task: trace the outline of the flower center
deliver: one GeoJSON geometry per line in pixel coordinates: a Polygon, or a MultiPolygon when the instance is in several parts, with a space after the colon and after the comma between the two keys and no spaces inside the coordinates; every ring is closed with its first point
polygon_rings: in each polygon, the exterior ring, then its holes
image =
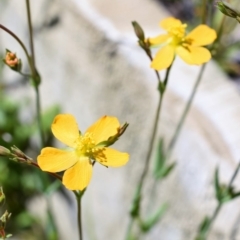
{"type": "Polygon", "coordinates": [[[187,26],[187,24],[180,24],[182,25],[175,26],[168,29],[168,33],[171,37],[171,39],[170,43],[175,46],[177,46],[181,44],[184,40],[185,32],[185,30],[187,26]]]}
{"type": "Polygon", "coordinates": [[[77,142],[77,145],[75,150],[78,156],[87,156],[91,158],[93,158],[93,155],[100,151],[102,149],[98,147],[97,148],[94,139],[93,141],[92,133],[88,133],[88,132],[83,135],[84,136],[79,136],[79,138],[77,142]]]}

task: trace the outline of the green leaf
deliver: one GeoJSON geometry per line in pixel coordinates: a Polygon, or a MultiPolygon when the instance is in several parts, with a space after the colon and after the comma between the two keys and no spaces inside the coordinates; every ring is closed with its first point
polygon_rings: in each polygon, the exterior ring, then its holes
{"type": "Polygon", "coordinates": [[[159,222],[165,213],[168,208],[168,204],[166,203],[164,203],[158,210],[145,221],[142,221],[141,224],[141,228],[143,232],[147,232],[159,222]]]}
{"type": "Polygon", "coordinates": [[[133,201],[131,208],[130,213],[133,218],[136,218],[139,214],[140,205],[141,197],[140,190],[140,186],[138,186],[135,193],[133,201]]]}
{"type": "Polygon", "coordinates": [[[156,180],[162,179],[168,176],[174,168],[176,164],[177,163],[172,163],[168,165],[166,163],[166,155],[164,151],[164,142],[162,138],[159,141],[157,149],[157,151],[154,164],[153,174],[156,180]]]}
{"type": "Polygon", "coordinates": [[[198,234],[194,240],[205,240],[206,236],[206,233],[209,227],[210,223],[210,218],[206,216],[200,225],[198,230],[198,234]]]}
{"type": "Polygon", "coordinates": [[[215,194],[218,201],[221,201],[222,195],[222,190],[219,183],[219,171],[218,166],[215,171],[214,178],[215,194]]]}
{"type": "Polygon", "coordinates": [[[159,171],[160,173],[165,164],[166,158],[165,160],[164,147],[164,140],[161,138],[158,143],[156,155],[154,164],[154,168],[153,173],[156,178],[158,178],[159,175],[159,171]]]}

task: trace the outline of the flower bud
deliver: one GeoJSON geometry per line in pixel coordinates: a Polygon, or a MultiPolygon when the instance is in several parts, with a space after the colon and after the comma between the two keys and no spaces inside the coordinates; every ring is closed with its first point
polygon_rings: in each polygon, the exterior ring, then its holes
{"type": "Polygon", "coordinates": [[[145,37],[144,32],[140,25],[135,21],[132,22],[132,23],[135,33],[139,40],[143,41],[143,42],[145,41],[145,37]]]}
{"type": "Polygon", "coordinates": [[[2,224],[6,224],[6,223],[9,219],[11,215],[11,213],[8,213],[7,209],[4,214],[0,217],[0,221],[2,224]]]}
{"type": "Polygon", "coordinates": [[[239,21],[240,17],[240,13],[233,9],[233,7],[231,7],[228,3],[224,2],[220,1],[222,2],[217,2],[217,6],[218,8],[223,14],[232,18],[234,18],[239,21]]]}
{"type": "Polygon", "coordinates": [[[10,150],[2,146],[0,146],[0,156],[9,156],[11,154],[10,150]]]}
{"type": "Polygon", "coordinates": [[[21,59],[17,58],[17,55],[14,53],[6,49],[5,59],[4,57],[3,61],[4,63],[9,66],[12,70],[16,71],[20,71],[22,66],[21,59]]]}
{"type": "Polygon", "coordinates": [[[8,213],[7,209],[2,216],[0,218],[0,239],[4,239],[8,238],[12,236],[11,234],[6,234],[5,229],[8,221],[11,216],[11,213],[8,213]]]}
{"type": "Polygon", "coordinates": [[[11,147],[11,148],[13,155],[15,155],[17,157],[25,159],[26,155],[19,149],[15,146],[11,147]]]}
{"type": "Polygon", "coordinates": [[[5,201],[5,195],[3,191],[2,187],[0,187],[0,204],[5,201]]]}

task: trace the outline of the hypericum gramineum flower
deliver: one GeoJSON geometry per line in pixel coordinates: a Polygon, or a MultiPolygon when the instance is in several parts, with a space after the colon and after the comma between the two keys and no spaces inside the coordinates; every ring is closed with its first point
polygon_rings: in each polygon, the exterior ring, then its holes
{"type": "Polygon", "coordinates": [[[213,43],[217,36],[215,30],[203,24],[200,25],[194,29],[187,35],[185,34],[187,24],[183,24],[180,20],[170,17],[165,19],[160,22],[160,26],[168,32],[158,36],[154,38],[149,38],[148,40],[151,46],[157,46],[161,45],[162,47],[157,53],[152,62],[150,66],[156,70],[160,70],[168,68],[172,63],[176,54],[181,58],[187,63],[191,65],[199,65],[209,61],[211,57],[210,51],[202,46],[204,46],[213,43]]]}
{"type": "Polygon", "coordinates": [[[89,184],[92,174],[93,161],[96,161],[103,165],[111,167],[118,167],[126,164],[129,158],[129,154],[120,152],[111,148],[106,147],[106,141],[111,137],[117,134],[120,128],[119,120],[115,117],[105,116],[101,118],[94,124],[82,135],[78,128],[75,118],[69,114],[60,114],[55,117],[51,127],[53,133],[56,138],[71,148],[71,150],[62,150],[50,147],[43,148],[40,155],[38,156],[37,160],[40,167],[43,171],[54,172],[58,172],[66,170],[64,173],[62,181],[66,188],[73,190],[83,190],[89,184]]]}

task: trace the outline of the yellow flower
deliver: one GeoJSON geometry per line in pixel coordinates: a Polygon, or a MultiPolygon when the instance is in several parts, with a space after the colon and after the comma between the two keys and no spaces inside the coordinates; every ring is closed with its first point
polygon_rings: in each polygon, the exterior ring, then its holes
{"type": "Polygon", "coordinates": [[[160,26],[167,31],[167,34],[163,34],[158,36],[154,38],[149,38],[148,40],[151,46],[162,45],[162,47],[157,53],[150,66],[156,70],[160,70],[168,68],[172,63],[176,54],[181,58],[187,63],[191,65],[199,65],[209,61],[211,57],[211,54],[208,49],[201,47],[213,43],[217,36],[215,30],[210,28],[206,25],[202,24],[197,27],[191,31],[187,36],[185,32],[187,24],[183,24],[180,20],[170,17],[165,19],[160,22],[160,26]]]}
{"type": "Polygon", "coordinates": [[[99,119],[96,123],[89,127],[84,135],[82,135],[78,128],[75,118],[69,114],[60,114],[55,117],[51,127],[53,133],[56,138],[71,148],[71,151],[62,150],[50,147],[43,148],[37,160],[40,167],[43,171],[54,172],[58,172],[66,170],[64,173],[62,181],[66,188],[73,190],[83,190],[89,184],[92,174],[93,161],[96,161],[103,165],[111,167],[118,167],[126,164],[129,158],[129,154],[120,152],[111,148],[107,148],[105,142],[111,137],[117,134],[120,128],[119,120],[115,117],[105,116],[99,119]]]}

